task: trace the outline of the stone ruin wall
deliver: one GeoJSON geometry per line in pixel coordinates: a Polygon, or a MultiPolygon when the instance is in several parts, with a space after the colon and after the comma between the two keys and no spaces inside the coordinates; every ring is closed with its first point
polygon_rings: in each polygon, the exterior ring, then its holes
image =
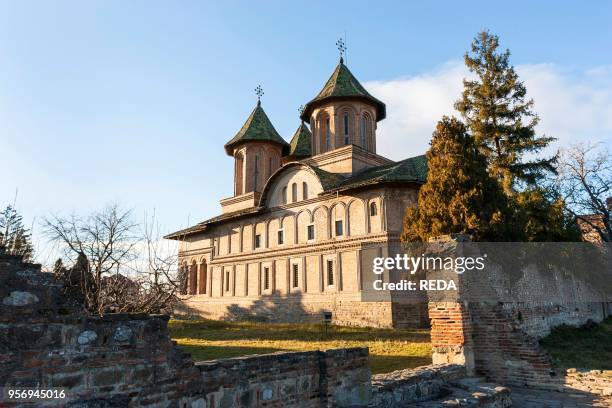
{"type": "MultiPolygon", "coordinates": [[[[114,407],[119,406],[164,407],[188,407],[192,408],[215,407],[280,406],[288,402],[292,406],[310,407],[366,405],[370,397],[370,370],[368,364],[368,350],[364,348],[274,354],[196,363],[170,339],[167,324],[168,317],[133,314],[112,314],[101,316],[87,316],[76,307],[65,303],[60,291],[61,286],[47,274],[41,273],[39,266],[21,263],[18,257],[0,256],[0,386],[17,388],[30,387],[61,387],[67,389],[67,399],[61,403],[68,406],[114,407]]],[[[37,406],[57,406],[57,401],[49,402],[37,406]]],[[[18,406],[16,402],[1,401],[6,406],[18,406]]]]}

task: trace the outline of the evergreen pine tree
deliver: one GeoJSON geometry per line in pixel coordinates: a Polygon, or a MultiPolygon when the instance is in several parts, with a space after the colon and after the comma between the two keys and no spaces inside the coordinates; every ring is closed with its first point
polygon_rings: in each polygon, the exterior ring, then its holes
{"type": "Polygon", "coordinates": [[[461,98],[454,106],[462,115],[479,148],[486,158],[490,174],[499,181],[508,195],[512,195],[517,183],[533,184],[547,172],[555,172],[554,165],[556,157],[543,159],[532,156],[527,160],[526,154],[535,155],[555,138],[536,135],[535,128],[540,118],[532,111],[533,99],[526,100],[526,88],[509,62],[510,51],[498,52],[499,41],[497,36],[490,34],[487,30],[478,34],[471,46],[472,53],[465,53],[465,63],[469,70],[477,76],[474,80],[464,80],[464,90],[461,98]]]}
{"type": "Polygon", "coordinates": [[[0,212],[0,249],[6,253],[12,255],[18,255],[22,256],[25,262],[31,261],[33,256],[33,248],[31,242],[31,238],[30,231],[23,226],[23,220],[21,215],[9,204],[4,210],[0,212]]]}
{"type": "Polygon", "coordinates": [[[443,117],[437,125],[427,154],[428,164],[428,174],[426,183],[420,188],[417,207],[408,209],[404,221],[404,231],[402,237],[403,241],[426,241],[433,236],[457,233],[466,233],[471,235],[474,240],[487,241],[507,240],[508,212],[507,199],[497,181],[488,174],[486,160],[475,145],[473,137],[467,133],[465,125],[455,118],[443,117]]]}

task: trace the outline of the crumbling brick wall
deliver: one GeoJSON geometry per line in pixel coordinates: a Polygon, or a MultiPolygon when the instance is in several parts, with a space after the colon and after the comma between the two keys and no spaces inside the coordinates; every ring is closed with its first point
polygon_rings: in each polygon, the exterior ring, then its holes
{"type": "MultiPolygon", "coordinates": [[[[429,312],[432,330],[433,363],[446,363],[465,364],[469,373],[484,375],[492,380],[507,385],[532,386],[563,384],[563,373],[556,372],[549,354],[539,345],[539,340],[549,334],[552,328],[564,324],[578,326],[590,320],[598,322],[610,314],[609,294],[601,296],[600,277],[582,276],[583,271],[535,262],[520,264],[511,262],[507,265],[489,265],[482,274],[458,274],[444,270],[428,271],[428,279],[452,279],[457,285],[457,291],[450,294],[437,292],[430,293],[429,312]]],[[[446,256],[464,256],[467,248],[449,238],[440,242],[440,251],[446,256]]],[[[541,254],[543,259],[555,251],[541,254]]],[[[533,248],[522,249],[529,252],[533,248]]]]}
{"type": "MultiPolygon", "coordinates": [[[[18,257],[0,256],[0,386],[14,388],[41,388],[58,387],[66,389],[66,399],[61,401],[61,405],[84,404],[80,406],[111,407],[131,406],[154,407],[191,407],[305,406],[310,407],[341,406],[365,406],[370,396],[370,372],[367,361],[369,351],[364,348],[276,354],[213,361],[194,364],[190,356],[175,345],[170,338],[167,326],[168,317],[136,314],[112,314],[101,316],[88,316],[61,296],[61,285],[48,274],[41,273],[38,265],[23,264],[18,257]]],[[[38,406],[57,405],[57,401],[37,402],[38,406]]],[[[1,402],[9,406],[19,404],[5,400],[1,402]]]]}

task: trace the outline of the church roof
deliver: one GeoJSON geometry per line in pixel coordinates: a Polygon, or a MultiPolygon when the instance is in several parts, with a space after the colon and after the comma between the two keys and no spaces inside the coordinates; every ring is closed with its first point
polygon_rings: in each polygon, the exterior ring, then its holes
{"type": "MultiPolygon", "coordinates": [[[[420,155],[397,162],[391,164],[369,168],[353,176],[347,178],[335,173],[328,172],[313,166],[308,166],[316,173],[320,180],[325,194],[335,193],[341,191],[350,190],[388,183],[413,183],[422,184],[426,182],[427,174],[427,160],[425,155],[420,155]]],[[[175,232],[163,238],[181,240],[190,235],[204,231],[208,226],[232,219],[253,215],[265,210],[263,207],[253,207],[234,212],[220,215],[201,222],[191,227],[175,232]]],[[[292,165],[305,165],[295,161],[292,165]]]]}
{"type": "Polygon", "coordinates": [[[238,144],[251,141],[261,141],[275,143],[284,147],[288,147],[287,143],[278,133],[272,124],[262,107],[259,100],[256,106],[240,130],[230,141],[225,144],[225,148],[228,155],[232,155],[232,148],[238,144]]]}
{"type": "Polygon", "coordinates": [[[289,156],[298,157],[307,157],[312,155],[312,135],[310,131],[303,121],[294,134],[290,142],[289,156]]]}
{"type": "Polygon", "coordinates": [[[372,185],[384,183],[405,183],[409,182],[422,183],[426,183],[427,173],[427,160],[425,155],[421,155],[390,164],[369,168],[362,172],[348,178],[330,190],[332,192],[352,189],[372,185]]]}
{"type": "Polygon", "coordinates": [[[366,99],[377,105],[377,120],[381,120],[385,118],[386,114],[386,107],[384,103],[374,97],[363,87],[346,66],[341,58],[339,63],[323,88],[315,98],[306,104],[300,118],[308,122],[313,109],[319,104],[333,99],[354,98],[366,99]]]}

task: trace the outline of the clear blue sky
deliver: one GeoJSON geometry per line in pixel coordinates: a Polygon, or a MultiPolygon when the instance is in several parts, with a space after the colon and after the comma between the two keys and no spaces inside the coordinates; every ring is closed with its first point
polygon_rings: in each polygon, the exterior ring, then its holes
{"type": "Polygon", "coordinates": [[[336,39],[347,34],[349,67],[362,82],[408,78],[430,72],[446,62],[461,59],[476,32],[486,27],[500,36],[503,46],[511,48],[513,64],[550,64],[570,71],[612,66],[612,1],[577,2],[559,1],[470,2],[276,1],[1,1],[0,6],[0,150],[5,164],[0,189],[0,204],[11,202],[18,187],[18,208],[30,223],[52,212],[85,212],[115,199],[139,213],[155,208],[165,229],[177,229],[219,213],[218,199],[232,195],[232,160],[224,154],[223,144],[237,132],[257,101],[252,88],[261,83],[265,91],[262,104],[279,132],[288,140],[298,124],[297,109],[317,93],[337,63],[336,39]]]}

